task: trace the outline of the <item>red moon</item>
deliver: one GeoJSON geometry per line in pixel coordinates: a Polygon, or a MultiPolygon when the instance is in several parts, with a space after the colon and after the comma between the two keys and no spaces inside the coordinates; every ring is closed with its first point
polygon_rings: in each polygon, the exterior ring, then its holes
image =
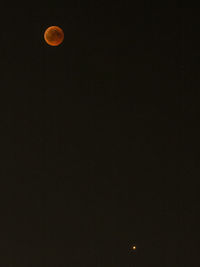
{"type": "Polygon", "coordinates": [[[51,46],[57,46],[61,44],[63,42],[64,38],[64,33],[62,29],[60,27],[56,26],[51,26],[47,28],[44,34],[44,38],[47,44],[49,44],[51,46]]]}

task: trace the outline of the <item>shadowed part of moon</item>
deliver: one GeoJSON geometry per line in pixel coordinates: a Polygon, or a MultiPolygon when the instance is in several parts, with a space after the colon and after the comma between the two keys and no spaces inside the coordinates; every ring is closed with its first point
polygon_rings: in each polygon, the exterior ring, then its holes
{"type": "Polygon", "coordinates": [[[51,45],[52,46],[57,46],[61,44],[63,42],[64,38],[64,33],[62,29],[60,27],[56,26],[52,26],[48,28],[47,28],[44,34],[44,38],[47,44],[51,45]]]}

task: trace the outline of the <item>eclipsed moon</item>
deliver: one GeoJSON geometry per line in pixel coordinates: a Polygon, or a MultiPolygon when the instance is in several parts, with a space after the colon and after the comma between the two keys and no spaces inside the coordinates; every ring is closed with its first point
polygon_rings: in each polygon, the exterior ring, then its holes
{"type": "Polygon", "coordinates": [[[51,26],[47,28],[44,34],[44,38],[47,44],[49,44],[51,46],[57,46],[61,44],[63,42],[64,38],[64,33],[62,29],[60,27],[56,26],[51,26]]]}

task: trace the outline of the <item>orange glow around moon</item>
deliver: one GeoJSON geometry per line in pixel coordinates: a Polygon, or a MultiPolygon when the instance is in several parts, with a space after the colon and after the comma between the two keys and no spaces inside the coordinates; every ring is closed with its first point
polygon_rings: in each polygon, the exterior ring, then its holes
{"type": "Polygon", "coordinates": [[[136,246],[133,246],[132,249],[135,250],[136,250],[136,246]]]}
{"type": "Polygon", "coordinates": [[[44,34],[44,38],[47,44],[49,44],[51,46],[57,46],[61,44],[63,42],[64,38],[64,33],[62,29],[60,27],[56,26],[49,26],[51,27],[47,28],[44,34]]]}

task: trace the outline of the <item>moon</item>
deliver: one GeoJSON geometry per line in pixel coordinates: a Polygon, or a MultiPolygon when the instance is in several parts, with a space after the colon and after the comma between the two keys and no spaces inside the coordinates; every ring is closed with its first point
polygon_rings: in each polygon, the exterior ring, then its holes
{"type": "Polygon", "coordinates": [[[63,42],[64,38],[64,33],[62,29],[60,27],[56,26],[51,26],[47,28],[44,34],[44,38],[47,44],[51,46],[57,46],[61,44],[63,42]]]}

